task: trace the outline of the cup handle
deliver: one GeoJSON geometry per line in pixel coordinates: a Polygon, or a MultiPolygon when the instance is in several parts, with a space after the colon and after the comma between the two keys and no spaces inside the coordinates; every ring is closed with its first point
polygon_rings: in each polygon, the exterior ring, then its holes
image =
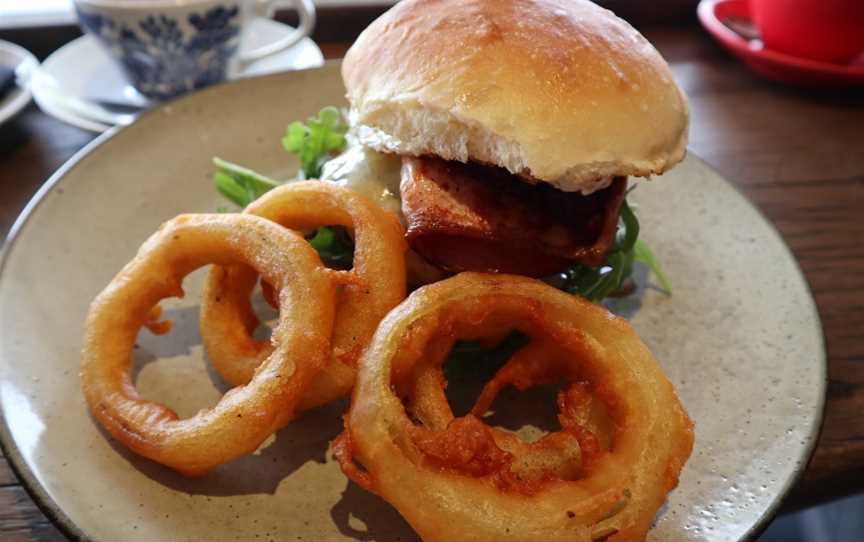
{"type": "Polygon", "coordinates": [[[316,22],[316,12],[312,0],[295,0],[289,3],[282,0],[256,0],[256,10],[259,15],[268,18],[272,17],[278,4],[293,4],[299,15],[299,25],[291,34],[275,42],[247,51],[241,51],[239,55],[240,61],[244,63],[249,63],[280,52],[294,45],[302,39],[311,34],[316,22]]]}

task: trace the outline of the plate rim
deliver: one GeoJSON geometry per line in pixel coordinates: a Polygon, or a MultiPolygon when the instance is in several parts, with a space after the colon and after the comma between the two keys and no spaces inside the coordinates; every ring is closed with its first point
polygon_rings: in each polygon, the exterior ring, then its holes
{"type": "MultiPolygon", "coordinates": [[[[725,181],[758,215],[781,243],[783,249],[793,262],[795,271],[805,287],[810,310],[815,317],[819,332],[818,368],[820,375],[820,390],[817,414],[812,421],[807,443],[799,456],[792,475],[786,481],[781,490],[761,515],[744,534],[740,542],[753,541],[768,527],[789,495],[791,489],[802,477],[814,453],[823,429],[827,392],[828,362],[824,326],[811,287],[797,259],[784,238],[774,224],[743,192],[737,185],[727,180],[713,167],[688,149],[688,158],[695,161],[725,181]]],[[[75,541],[87,541],[92,540],[63,510],[51,496],[26,463],[13,438],[5,416],[0,416],[0,446],[10,467],[41,512],[66,536],[75,541]]],[[[55,171],[30,199],[13,223],[0,250],[0,281],[2,281],[10,255],[24,227],[44,200],[82,161],[119,134],[138,125],[137,121],[133,125],[113,127],[99,135],[75,153],[55,171]]],[[[224,82],[161,104],[143,113],[139,120],[151,115],[160,114],[163,109],[185,101],[195,99],[201,94],[220,91],[223,86],[245,84],[262,79],[280,77],[312,71],[332,69],[334,65],[341,64],[341,60],[326,60],[322,66],[288,72],[268,74],[224,82]]]]}
{"type": "MultiPolygon", "coordinates": [[[[81,528],[76,525],[51,496],[24,460],[13,437],[5,415],[0,417],[0,447],[8,464],[40,511],[66,536],[75,541],[87,541],[91,540],[81,528]]],[[[99,135],[80,149],[58,168],[30,199],[13,223],[0,250],[0,280],[2,280],[11,249],[18,240],[23,228],[48,194],[54,190],[72,169],[76,167],[83,159],[112,138],[124,128],[113,127],[99,135]]]]}

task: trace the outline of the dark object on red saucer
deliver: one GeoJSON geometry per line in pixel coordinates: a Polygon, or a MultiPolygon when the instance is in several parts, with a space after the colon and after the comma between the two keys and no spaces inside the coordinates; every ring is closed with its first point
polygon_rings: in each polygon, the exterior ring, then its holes
{"type": "Polygon", "coordinates": [[[743,61],[755,72],[769,79],[797,86],[813,88],[846,88],[864,85],[864,54],[849,64],[836,64],[800,58],[765,48],[752,21],[750,10],[747,0],[701,0],[698,9],[698,16],[703,25],[720,43],[743,61]]]}

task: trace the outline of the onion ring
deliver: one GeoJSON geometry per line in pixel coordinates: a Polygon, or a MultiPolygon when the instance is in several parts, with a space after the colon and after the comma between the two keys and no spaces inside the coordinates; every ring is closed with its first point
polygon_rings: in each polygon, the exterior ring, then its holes
{"type": "Polygon", "coordinates": [[[680,471],[692,451],[692,424],[657,362],[626,321],[589,302],[525,277],[466,273],[419,289],[384,319],[361,360],[345,431],[333,446],[346,475],[390,502],[426,541],[501,540],[542,541],[638,540],[644,538],[668,492],[676,486],[680,471]],[[477,339],[500,337],[503,330],[517,328],[533,340],[511,357],[485,389],[471,414],[455,419],[443,393],[440,365],[456,338],[477,339]],[[563,378],[567,383],[558,398],[562,430],[529,445],[505,431],[486,426],[479,419],[503,385],[526,387],[563,378]]]}
{"type": "MultiPolygon", "coordinates": [[[[331,332],[335,317],[335,284],[317,254],[302,237],[259,217],[238,215],[182,215],[166,223],[142,245],[138,253],[93,301],[88,315],[82,353],[81,377],[84,394],[93,416],[117,439],[137,453],[190,476],[202,475],[218,465],[254,451],[269,435],[289,421],[301,395],[329,360],[331,332]],[[208,263],[228,265],[239,261],[255,267],[278,291],[282,311],[272,337],[274,348],[247,385],[229,390],[215,407],[182,421],[169,407],[140,398],[129,375],[134,344],[140,327],[154,324],[160,311],[153,309],[162,298],[183,296],[182,277],[208,263]]],[[[156,332],[168,331],[165,326],[156,326],[156,332]]]]}
{"type": "MultiPolygon", "coordinates": [[[[304,411],[350,393],[354,383],[356,362],[383,317],[405,297],[405,250],[404,232],[395,215],[379,208],[357,193],[335,185],[318,181],[307,181],[289,184],[272,190],[251,204],[244,213],[264,217],[292,230],[307,230],[324,225],[344,226],[355,235],[354,267],[348,271],[332,271],[344,285],[339,294],[333,338],[333,360],[314,382],[298,406],[304,411]]],[[[269,343],[255,340],[252,335],[259,322],[251,306],[250,296],[256,281],[256,273],[247,266],[234,265],[226,267],[214,266],[206,283],[202,303],[201,334],[212,365],[227,382],[238,385],[248,382],[257,367],[270,353],[272,347],[269,343]]]]}

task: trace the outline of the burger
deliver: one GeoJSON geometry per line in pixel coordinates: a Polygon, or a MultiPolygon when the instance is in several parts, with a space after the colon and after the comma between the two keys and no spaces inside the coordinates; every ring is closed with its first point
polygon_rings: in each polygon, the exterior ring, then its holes
{"type": "MultiPolygon", "coordinates": [[[[317,178],[350,187],[401,216],[411,249],[408,254],[409,280],[415,287],[461,271],[502,272],[534,276],[595,301],[625,289],[635,260],[646,262],[666,290],[669,286],[649,249],[638,239],[639,223],[626,201],[628,180],[662,174],[684,158],[689,118],[687,101],[660,54],[642,35],[611,12],[585,0],[403,0],[374,22],[360,35],[341,65],[349,105],[346,124],[337,108],[327,107],[315,118],[290,124],[282,145],[301,159],[299,178],[317,178]]],[[[214,180],[219,192],[242,207],[280,182],[217,158],[214,180]]],[[[339,227],[324,226],[309,236],[328,266],[350,267],[353,251],[350,234],[339,227]]]]}
{"type": "Polygon", "coordinates": [[[545,277],[577,267],[601,269],[615,243],[629,178],[647,178],[667,171],[685,157],[689,115],[687,101],[661,55],[638,31],[609,11],[584,0],[404,0],[371,24],[348,51],[341,68],[350,107],[349,149],[324,166],[323,177],[353,187],[403,215],[407,240],[423,265],[449,273],[469,270],[545,277]]]}

